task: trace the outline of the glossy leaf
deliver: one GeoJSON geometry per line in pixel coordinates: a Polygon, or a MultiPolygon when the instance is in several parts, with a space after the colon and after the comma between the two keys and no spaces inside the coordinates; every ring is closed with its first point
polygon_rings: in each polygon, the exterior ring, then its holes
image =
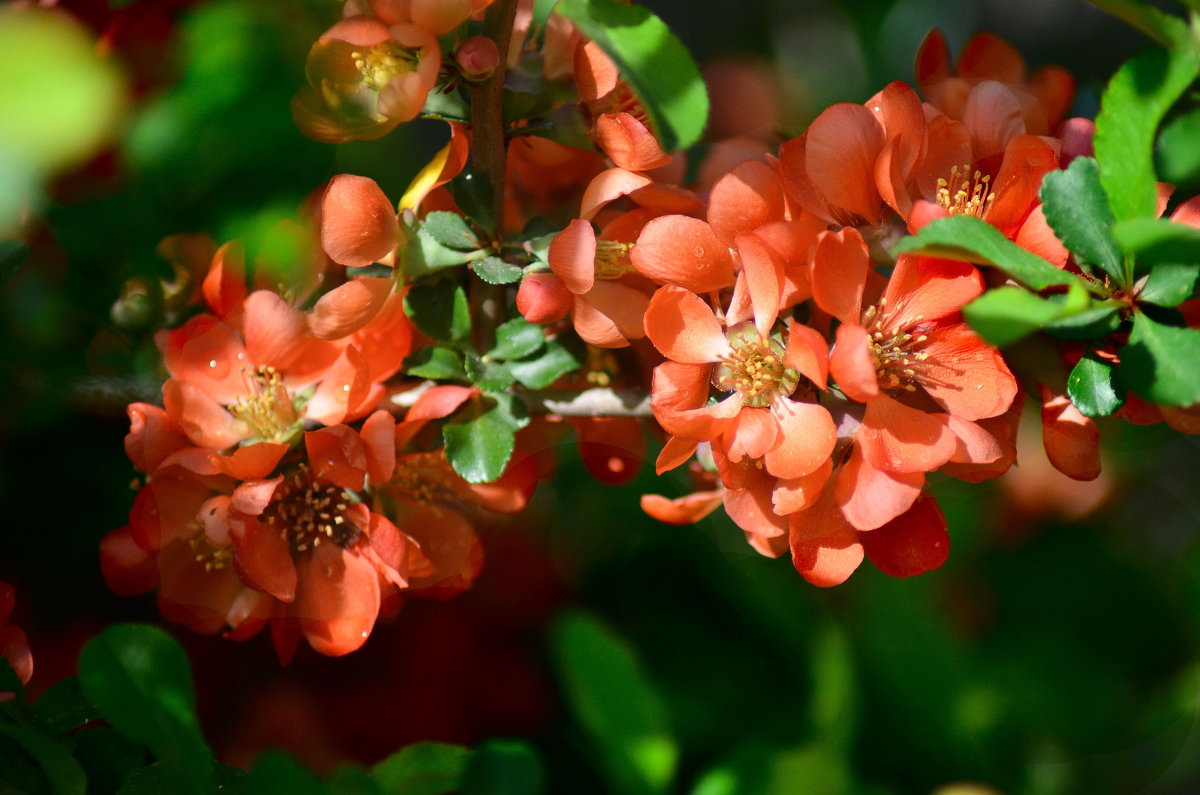
{"type": "Polygon", "coordinates": [[[1089,417],[1109,416],[1125,403],[1125,389],[1119,378],[1118,371],[1111,363],[1090,352],[1077,363],[1069,375],[1067,385],[1067,393],[1072,402],[1081,413],[1089,417]]]}
{"type": "Polygon", "coordinates": [[[484,360],[475,354],[468,352],[465,357],[465,367],[468,379],[483,391],[500,392],[512,385],[515,379],[509,368],[503,363],[484,360]]]}
{"type": "Polygon", "coordinates": [[[1075,254],[1077,260],[1094,265],[1115,279],[1123,280],[1121,252],[1112,234],[1113,214],[1101,183],[1099,165],[1094,158],[1079,157],[1074,159],[1067,169],[1046,173],[1039,194],[1046,220],[1064,245],[1075,254]]]}
{"type": "Polygon", "coordinates": [[[497,345],[486,355],[490,358],[504,360],[519,359],[535,353],[545,345],[545,336],[541,326],[530,323],[522,318],[516,318],[500,325],[496,331],[497,345]]]}
{"type": "Polygon", "coordinates": [[[456,472],[470,483],[492,482],[499,478],[507,465],[513,451],[515,431],[529,423],[523,406],[510,395],[485,393],[480,400],[470,407],[458,418],[442,427],[446,455],[456,472]]]}
{"type": "Polygon", "coordinates": [[[1155,266],[1146,277],[1138,293],[1138,300],[1166,307],[1176,306],[1194,295],[1200,278],[1200,264],[1184,264],[1164,263],[1155,266]]]}
{"type": "Polygon", "coordinates": [[[1122,321],[1119,313],[1120,305],[1114,302],[1098,305],[1073,315],[1057,319],[1046,326],[1046,332],[1055,338],[1069,340],[1087,340],[1098,339],[1116,331],[1122,321]]]}
{"type": "Polygon", "coordinates": [[[568,612],[559,617],[552,629],[551,644],[554,664],[568,705],[575,717],[599,744],[608,770],[612,790],[623,792],[663,792],[671,785],[678,756],[678,749],[668,724],[666,707],[661,694],[643,672],[633,650],[628,643],[594,618],[581,612],[568,612]]]}
{"type": "Polygon", "coordinates": [[[404,298],[405,312],[421,332],[435,340],[445,343],[462,343],[468,339],[470,332],[470,311],[466,295],[462,287],[447,278],[435,282],[413,285],[404,298]]]}
{"type": "Polygon", "coordinates": [[[1164,124],[1160,132],[1156,149],[1156,166],[1162,180],[1175,184],[1193,184],[1200,180],[1200,108],[1196,108],[1183,115],[1164,124]]]}
{"type": "Polygon", "coordinates": [[[508,740],[491,740],[480,744],[469,757],[461,782],[460,795],[537,795],[545,791],[545,775],[541,761],[529,745],[523,742],[508,740]]]}
{"type": "Polygon", "coordinates": [[[543,353],[529,360],[509,363],[508,368],[518,382],[527,388],[537,390],[545,389],[559,378],[581,366],[581,359],[559,340],[547,340],[543,353]]]}
{"type": "Polygon", "coordinates": [[[492,208],[493,196],[492,185],[486,175],[480,171],[470,169],[461,173],[449,183],[448,187],[457,205],[467,217],[472,218],[484,229],[491,229],[495,223],[492,208]]]}
{"type": "Polygon", "coordinates": [[[1103,94],[1100,111],[1095,122],[1094,152],[1101,167],[1101,181],[1109,197],[1114,217],[1119,220],[1154,216],[1156,208],[1156,179],[1153,160],[1153,146],[1158,125],[1168,110],[1193,81],[1200,69],[1192,51],[1152,49],[1136,55],[1119,68],[1103,94]]]}
{"type": "Polygon", "coordinates": [[[406,373],[422,378],[441,380],[468,380],[460,355],[455,351],[441,346],[428,346],[415,351],[404,360],[403,368],[406,373]]]}
{"type": "Polygon", "coordinates": [[[464,217],[455,212],[445,211],[430,211],[422,221],[422,229],[426,232],[436,241],[445,247],[459,251],[472,251],[479,248],[479,241],[464,217]]]}
{"type": "Polygon", "coordinates": [[[1007,286],[986,291],[983,295],[963,307],[963,314],[969,325],[988,342],[1001,347],[1009,345],[1043,328],[1062,315],[1062,307],[1057,303],[1017,287],[1007,286]]]}
{"type": "Polygon", "coordinates": [[[596,42],[618,65],[622,76],[646,109],[652,128],[665,152],[687,148],[698,141],[707,121],[709,104],[706,89],[698,68],[685,48],[661,20],[645,8],[612,0],[562,0],[557,11],[572,21],[586,37],[596,42]]]}
{"type": "Polygon", "coordinates": [[[1120,350],[1122,376],[1128,388],[1150,401],[1167,405],[1187,407],[1200,402],[1200,368],[1195,367],[1200,358],[1200,329],[1181,328],[1157,323],[1142,312],[1135,315],[1128,344],[1120,350]]]}
{"type": "Polygon", "coordinates": [[[1032,288],[1040,290],[1053,285],[1086,284],[1070,273],[1057,268],[1045,260],[1020,247],[1005,237],[1000,231],[977,218],[959,215],[936,220],[923,227],[916,236],[905,238],[896,245],[894,251],[898,253],[918,253],[997,267],[1032,288]]]}
{"type": "Polygon", "coordinates": [[[179,792],[209,793],[212,788],[212,755],[205,743],[196,720],[190,668],[185,651],[162,630],[147,625],[125,624],[110,627],[84,647],[79,658],[79,680],[85,694],[116,729],[150,748],[159,761],[159,768],[179,792]]]}
{"type": "Polygon", "coordinates": [[[471,269],[480,279],[491,284],[508,284],[520,280],[523,271],[520,266],[507,262],[499,257],[493,256],[488,256],[471,262],[471,269]]]}
{"type": "Polygon", "coordinates": [[[461,778],[473,753],[470,749],[458,745],[430,742],[422,742],[409,745],[394,753],[372,768],[371,775],[383,790],[394,795],[437,795],[458,790],[461,778]]]}
{"type": "Polygon", "coordinates": [[[1117,223],[1114,228],[1114,234],[1124,250],[1136,258],[1140,270],[1144,271],[1147,267],[1159,263],[1200,263],[1200,229],[1163,218],[1138,218],[1117,223]]]}
{"type": "Polygon", "coordinates": [[[4,736],[16,743],[41,767],[53,795],[84,795],[87,788],[87,778],[85,772],[79,765],[66,745],[54,738],[28,727],[0,722],[0,735],[4,736]]]}

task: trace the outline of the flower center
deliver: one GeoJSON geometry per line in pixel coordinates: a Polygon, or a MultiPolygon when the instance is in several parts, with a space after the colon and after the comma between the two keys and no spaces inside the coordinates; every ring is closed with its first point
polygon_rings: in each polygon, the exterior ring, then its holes
{"type": "Polygon", "coordinates": [[[329,541],[344,549],[352,547],[363,533],[349,515],[352,504],[344,489],[315,479],[303,464],[298,470],[284,480],[276,489],[271,501],[261,514],[260,521],[278,528],[281,536],[287,542],[294,557],[325,542],[329,541]]]}
{"type": "Polygon", "coordinates": [[[364,51],[356,50],[350,53],[355,65],[363,77],[363,81],[368,87],[377,91],[381,90],[398,74],[412,71],[416,68],[417,57],[415,52],[396,41],[389,39],[369,47],[364,51]]]}
{"type": "Polygon", "coordinates": [[[777,394],[790,395],[798,385],[799,373],[784,366],[785,349],[782,343],[770,337],[761,337],[752,321],[745,321],[730,328],[727,336],[733,352],[722,360],[713,371],[712,382],[715,387],[727,392],[737,391],[742,394],[746,407],[766,407],[777,394]]]}
{"type": "Polygon", "coordinates": [[[596,278],[607,280],[618,279],[635,270],[630,257],[630,252],[634,244],[601,239],[597,241],[595,260],[595,272],[596,278]]]}
{"type": "Polygon", "coordinates": [[[863,313],[863,327],[868,331],[870,352],[880,389],[885,390],[902,389],[908,392],[916,391],[916,383],[923,374],[929,353],[917,349],[929,339],[927,334],[915,334],[909,331],[923,320],[923,316],[917,316],[900,325],[893,325],[893,320],[886,307],[886,298],[881,298],[879,305],[870,307],[863,313]]]}
{"type": "Polygon", "coordinates": [[[237,403],[228,407],[231,414],[249,426],[257,439],[267,441],[287,441],[303,428],[293,400],[276,369],[270,366],[260,366],[252,372],[243,371],[243,377],[246,387],[246,394],[240,397],[237,403]]]}
{"type": "Polygon", "coordinates": [[[965,215],[983,218],[991,201],[995,199],[995,194],[989,191],[990,175],[983,175],[977,169],[972,176],[969,166],[963,165],[961,173],[958,166],[952,167],[949,179],[937,179],[936,202],[951,215],[965,215]]]}
{"type": "MultiPolygon", "coordinates": [[[[231,560],[234,552],[230,546],[217,548],[210,545],[203,532],[198,532],[187,542],[194,554],[194,559],[197,564],[202,565],[206,573],[222,570],[231,560]]],[[[196,525],[198,531],[200,526],[196,525]]]]}

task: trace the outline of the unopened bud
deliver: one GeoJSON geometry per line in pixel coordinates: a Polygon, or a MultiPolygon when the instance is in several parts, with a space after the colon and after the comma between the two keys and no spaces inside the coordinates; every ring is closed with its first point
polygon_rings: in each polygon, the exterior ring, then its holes
{"type": "Polygon", "coordinates": [[[567,315],[571,308],[573,299],[572,295],[561,280],[552,273],[541,272],[528,274],[522,281],[516,297],[517,308],[529,323],[546,324],[558,321],[567,315]]]}
{"type": "Polygon", "coordinates": [[[494,41],[484,36],[472,36],[462,43],[455,54],[456,62],[464,78],[472,82],[480,82],[488,78],[492,74],[499,64],[499,51],[494,41]]]}

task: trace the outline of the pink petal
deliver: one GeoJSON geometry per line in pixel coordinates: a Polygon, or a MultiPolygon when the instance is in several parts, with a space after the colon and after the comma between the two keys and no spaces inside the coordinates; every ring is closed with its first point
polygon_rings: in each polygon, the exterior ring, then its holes
{"type": "Polygon", "coordinates": [[[554,238],[549,247],[548,258],[551,269],[563,282],[571,293],[583,294],[589,291],[595,282],[596,256],[597,249],[595,232],[590,222],[580,219],[573,219],[567,227],[554,238]]]}
{"type": "Polygon", "coordinates": [[[341,174],[331,180],[322,200],[321,235],[322,248],[337,263],[351,267],[365,267],[377,262],[391,263],[400,238],[400,229],[396,212],[388,198],[374,181],[365,177],[341,174]]]}
{"type": "Polygon", "coordinates": [[[713,363],[732,352],[721,324],[706,301],[688,290],[672,285],[666,285],[655,292],[649,303],[645,316],[646,334],[662,354],[673,361],[692,364],[713,363]]]}

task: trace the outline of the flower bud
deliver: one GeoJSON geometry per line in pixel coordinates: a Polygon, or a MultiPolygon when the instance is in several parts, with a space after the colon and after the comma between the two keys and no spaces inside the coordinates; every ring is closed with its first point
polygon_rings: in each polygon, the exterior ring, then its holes
{"type": "Polygon", "coordinates": [[[497,45],[490,38],[483,36],[472,36],[462,43],[455,55],[456,62],[464,78],[472,82],[480,82],[489,78],[499,64],[499,51],[497,45]]]}
{"type": "Polygon", "coordinates": [[[573,298],[563,282],[553,273],[532,273],[525,277],[520,286],[516,299],[517,308],[528,322],[542,324],[547,324],[562,319],[570,310],[573,298]]]}

